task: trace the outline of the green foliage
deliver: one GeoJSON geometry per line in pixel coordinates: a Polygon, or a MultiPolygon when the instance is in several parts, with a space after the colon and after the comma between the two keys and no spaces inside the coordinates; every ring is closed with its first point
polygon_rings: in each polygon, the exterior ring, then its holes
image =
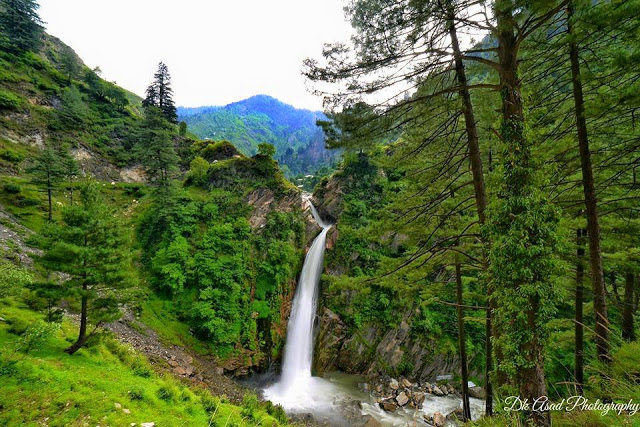
{"type": "Polygon", "coordinates": [[[188,173],[188,179],[196,185],[200,185],[205,184],[207,178],[207,174],[209,169],[209,162],[201,157],[197,156],[191,161],[190,165],[190,169],[188,173]]]}
{"type": "Polygon", "coordinates": [[[0,109],[17,109],[21,104],[21,99],[13,93],[0,88],[0,109]]]}
{"type": "Polygon", "coordinates": [[[166,120],[172,123],[177,123],[177,117],[176,108],[173,99],[173,91],[171,87],[171,78],[167,66],[161,61],[154,76],[154,80],[151,85],[147,88],[146,96],[142,103],[145,108],[152,107],[158,108],[166,120]]]}
{"type": "Polygon", "coordinates": [[[39,6],[35,0],[5,0],[0,11],[0,31],[6,39],[4,40],[0,39],[3,49],[16,53],[31,50],[37,50],[41,44],[41,40],[43,33],[43,24],[37,12],[39,6]]]}
{"type": "Polygon", "coordinates": [[[10,183],[8,183],[3,186],[3,187],[6,192],[13,195],[18,194],[21,192],[21,188],[19,185],[10,183]]]}
{"type": "MultiPolygon", "coordinates": [[[[88,182],[81,187],[81,202],[63,209],[61,224],[53,224],[43,230],[41,244],[46,252],[40,260],[41,264],[50,270],[63,272],[69,275],[69,279],[63,282],[69,295],[79,297],[89,308],[81,312],[81,321],[96,324],[113,320],[119,316],[119,304],[127,297],[123,290],[132,285],[131,264],[131,254],[126,251],[126,236],[122,225],[114,216],[111,208],[104,203],[100,188],[96,183],[88,182]]],[[[78,344],[83,344],[86,339],[81,328],[78,344]]]]}
{"type": "Polygon", "coordinates": [[[136,146],[136,154],[145,168],[148,177],[151,181],[155,181],[157,185],[164,187],[168,186],[173,173],[177,170],[177,166],[179,158],[175,151],[171,133],[172,129],[170,123],[165,120],[164,113],[159,108],[153,107],[147,107],[145,110],[145,119],[140,132],[136,146]]]}
{"type": "Polygon", "coordinates": [[[6,260],[0,260],[0,299],[15,295],[20,292],[22,288],[29,284],[33,281],[33,274],[24,268],[22,268],[6,260]]]}
{"type": "Polygon", "coordinates": [[[276,151],[274,146],[271,144],[266,143],[262,143],[258,145],[258,155],[264,157],[268,158],[272,158],[275,154],[276,151]]]}

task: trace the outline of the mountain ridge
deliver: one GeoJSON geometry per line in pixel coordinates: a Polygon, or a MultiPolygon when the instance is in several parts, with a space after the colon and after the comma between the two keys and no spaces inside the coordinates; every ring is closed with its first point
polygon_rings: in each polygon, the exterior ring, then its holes
{"type": "Polygon", "coordinates": [[[297,175],[314,173],[324,167],[332,167],[339,153],[327,150],[324,144],[324,135],[315,122],[328,119],[323,112],[297,108],[268,95],[260,94],[222,106],[178,107],[179,120],[185,121],[191,132],[203,139],[228,140],[232,143],[244,154],[250,156],[255,154],[260,143],[273,144],[277,151],[275,156],[285,173],[290,177],[297,175]]]}

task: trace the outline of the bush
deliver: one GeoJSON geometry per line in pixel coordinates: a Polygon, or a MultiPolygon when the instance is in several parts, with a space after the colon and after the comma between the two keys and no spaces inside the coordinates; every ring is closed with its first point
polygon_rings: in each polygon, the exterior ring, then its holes
{"type": "Polygon", "coordinates": [[[243,407],[241,412],[242,416],[247,417],[254,420],[256,411],[259,407],[259,402],[256,394],[252,393],[245,393],[243,397],[243,401],[242,405],[243,407]]]}
{"type": "Polygon", "coordinates": [[[4,150],[0,150],[0,158],[1,158],[12,163],[16,164],[20,162],[24,159],[24,155],[20,153],[10,149],[2,149],[4,150]]]}
{"type": "Polygon", "coordinates": [[[10,194],[18,194],[21,192],[21,188],[19,185],[8,183],[9,184],[5,184],[4,187],[5,192],[9,193],[10,194]]]}
{"type": "Polygon", "coordinates": [[[145,393],[143,389],[138,387],[133,387],[129,392],[129,399],[132,401],[141,401],[146,399],[145,393]]]}
{"type": "Polygon", "coordinates": [[[19,107],[21,103],[19,97],[12,93],[4,90],[0,88],[0,109],[15,109],[19,107]]]}
{"type": "Polygon", "coordinates": [[[147,361],[143,357],[139,356],[135,356],[130,363],[130,366],[135,375],[145,378],[151,377],[153,373],[153,370],[147,361]]]}
{"type": "Polygon", "coordinates": [[[201,394],[201,402],[205,410],[210,413],[214,413],[222,402],[221,402],[220,398],[213,396],[205,390],[201,394]]]}
{"type": "Polygon", "coordinates": [[[162,385],[157,391],[156,394],[158,398],[167,402],[175,401],[177,393],[176,387],[170,384],[164,384],[166,385],[162,385]]]}
{"type": "Polygon", "coordinates": [[[281,424],[286,424],[288,420],[287,416],[285,411],[281,405],[273,405],[272,401],[267,401],[265,406],[266,412],[277,420],[281,424]]]}

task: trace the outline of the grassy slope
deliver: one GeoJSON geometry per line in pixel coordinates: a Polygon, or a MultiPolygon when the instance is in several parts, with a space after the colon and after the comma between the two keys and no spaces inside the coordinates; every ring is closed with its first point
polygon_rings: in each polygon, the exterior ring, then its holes
{"type": "MultiPolygon", "coordinates": [[[[104,338],[101,343],[80,351],[72,357],[62,352],[74,338],[75,326],[66,321],[62,325],[62,329],[45,343],[41,348],[26,355],[19,353],[13,360],[19,360],[13,368],[7,362],[6,353],[19,338],[11,329],[22,329],[21,325],[32,324],[42,316],[15,302],[4,300],[0,308],[4,321],[0,323],[0,347],[5,350],[0,367],[2,390],[0,397],[0,426],[47,424],[51,426],[96,425],[121,425],[154,421],[158,426],[257,425],[280,425],[276,419],[267,413],[264,407],[260,408],[248,398],[244,407],[235,406],[211,395],[205,389],[190,389],[171,377],[154,372],[147,361],[141,355],[109,338],[104,338]]],[[[280,412],[270,407],[271,412],[282,417],[280,412]]]]}

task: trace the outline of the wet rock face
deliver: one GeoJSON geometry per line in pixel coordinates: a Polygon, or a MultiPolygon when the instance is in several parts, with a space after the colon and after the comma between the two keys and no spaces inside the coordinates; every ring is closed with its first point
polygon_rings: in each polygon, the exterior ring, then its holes
{"type": "Polygon", "coordinates": [[[327,308],[323,308],[320,317],[320,323],[324,326],[318,329],[318,334],[315,340],[314,365],[318,374],[326,372],[336,365],[339,352],[347,333],[347,328],[338,315],[327,308]]]}
{"type": "Polygon", "coordinates": [[[440,375],[455,372],[460,368],[456,355],[446,355],[434,353],[432,343],[411,335],[409,317],[411,313],[406,313],[398,327],[393,329],[383,329],[371,325],[363,327],[354,334],[350,334],[346,326],[337,315],[327,308],[322,308],[315,331],[320,338],[316,340],[314,367],[317,372],[325,372],[338,370],[353,374],[358,374],[374,377],[386,374],[389,368],[396,369],[403,363],[409,362],[413,366],[413,370],[405,374],[415,381],[432,382],[440,375]]]}
{"type": "Polygon", "coordinates": [[[342,183],[341,179],[335,177],[331,177],[325,186],[318,190],[312,197],[312,202],[317,209],[321,217],[330,220],[330,222],[335,222],[340,216],[344,208],[343,199],[342,183]]]}

